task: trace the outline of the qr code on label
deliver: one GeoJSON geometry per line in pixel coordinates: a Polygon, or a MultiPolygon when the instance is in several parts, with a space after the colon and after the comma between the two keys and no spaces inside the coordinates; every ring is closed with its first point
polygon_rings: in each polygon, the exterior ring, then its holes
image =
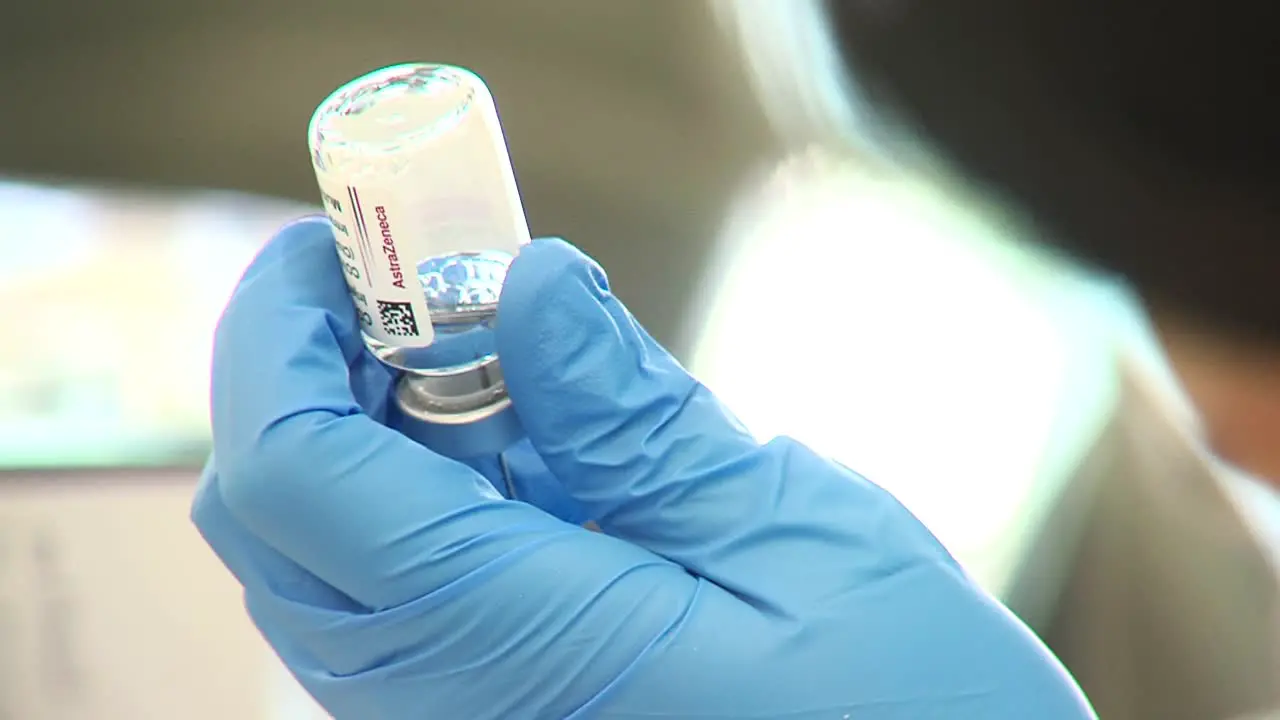
{"type": "Polygon", "coordinates": [[[411,302],[394,302],[378,300],[377,305],[380,322],[386,333],[393,336],[416,336],[419,332],[411,302]]]}

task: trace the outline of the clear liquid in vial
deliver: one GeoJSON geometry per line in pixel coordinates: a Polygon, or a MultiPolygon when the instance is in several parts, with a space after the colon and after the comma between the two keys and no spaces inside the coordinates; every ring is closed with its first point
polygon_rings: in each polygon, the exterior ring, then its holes
{"type": "Polygon", "coordinates": [[[436,374],[462,371],[493,360],[497,356],[493,333],[500,294],[513,256],[496,250],[444,254],[418,263],[418,278],[426,298],[435,337],[431,345],[422,348],[389,346],[368,335],[364,338],[371,351],[385,363],[408,373],[436,374]]]}

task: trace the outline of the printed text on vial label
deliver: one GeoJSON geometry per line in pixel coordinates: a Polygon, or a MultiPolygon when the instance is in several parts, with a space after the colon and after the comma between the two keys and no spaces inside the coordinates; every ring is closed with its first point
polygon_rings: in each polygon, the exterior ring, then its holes
{"type": "Polygon", "coordinates": [[[361,325],[366,333],[383,343],[400,346],[424,346],[433,339],[426,296],[418,279],[414,249],[414,229],[397,210],[396,197],[384,188],[361,188],[338,181],[330,185],[322,179],[320,188],[326,212],[333,227],[338,256],[361,325]]]}
{"type": "MultiPolygon", "coordinates": [[[[373,321],[369,309],[368,297],[358,285],[362,282],[373,288],[373,281],[368,265],[368,254],[363,252],[365,243],[362,234],[353,239],[341,201],[327,193],[322,191],[324,201],[328,217],[335,231],[334,237],[350,294],[356,304],[357,313],[362,326],[371,328],[373,321]],[[354,240],[360,243],[362,251],[358,253],[350,244],[354,240]],[[355,264],[358,262],[363,266],[363,270],[355,264]]],[[[354,189],[349,189],[350,196],[354,201],[354,189]]]]}

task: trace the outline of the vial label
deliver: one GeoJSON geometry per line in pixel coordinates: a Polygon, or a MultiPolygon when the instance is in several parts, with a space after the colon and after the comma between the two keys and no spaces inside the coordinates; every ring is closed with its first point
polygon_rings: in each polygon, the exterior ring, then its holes
{"type": "Polygon", "coordinates": [[[382,188],[345,183],[319,173],[318,180],[326,212],[333,227],[336,247],[350,293],[363,330],[369,336],[386,345],[406,347],[425,346],[431,343],[434,334],[425,293],[418,276],[415,259],[421,255],[416,252],[411,231],[413,223],[400,212],[394,194],[382,188]]]}

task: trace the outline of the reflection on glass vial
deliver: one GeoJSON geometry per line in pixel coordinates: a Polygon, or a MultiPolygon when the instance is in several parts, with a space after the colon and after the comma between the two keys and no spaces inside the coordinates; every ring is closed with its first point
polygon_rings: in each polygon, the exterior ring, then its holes
{"type": "Polygon", "coordinates": [[[429,259],[418,265],[418,277],[425,291],[432,322],[438,325],[452,325],[485,323],[495,312],[507,270],[513,258],[508,253],[494,252],[452,253],[429,259]]]}

